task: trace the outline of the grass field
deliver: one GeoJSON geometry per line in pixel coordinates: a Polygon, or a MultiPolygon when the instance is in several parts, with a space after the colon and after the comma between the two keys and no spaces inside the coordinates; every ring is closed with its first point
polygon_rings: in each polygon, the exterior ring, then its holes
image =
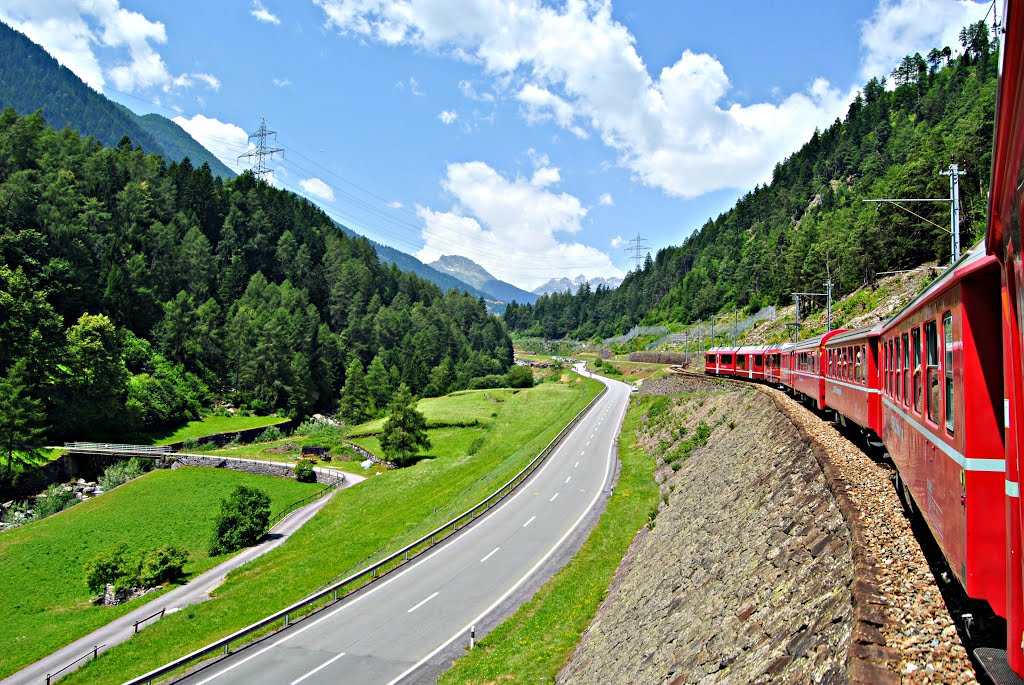
{"type": "MultiPolygon", "coordinates": [[[[428,427],[457,425],[466,426],[476,423],[491,421],[499,412],[501,405],[520,391],[506,388],[462,391],[442,397],[422,399],[417,404],[417,409],[425,416],[428,427]]],[[[351,427],[348,432],[350,436],[359,436],[377,433],[381,431],[386,418],[382,418],[351,427]]]]}
{"type": "Polygon", "coordinates": [[[182,441],[191,438],[199,438],[217,434],[244,430],[283,423],[288,420],[277,416],[221,416],[211,415],[202,419],[191,422],[173,431],[154,432],[146,435],[147,443],[158,445],[169,444],[182,441]]]}
{"type": "Polygon", "coordinates": [[[646,523],[650,511],[657,506],[658,488],[653,476],[656,461],[636,445],[636,434],[651,399],[641,401],[634,400],[623,427],[618,448],[622,469],[612,497],[597,525],[573,560],[540,589],[533,598],[479,643],[474,651],[461,658],[438,681],[442,685],[512,682],[553,682],[593,618],[610,585],[616,570],[636,533],[646,523]]]}
{"type": "MultiPolygon", "coordinates": [[[[546,383],[510,396],[502,403],[495,403],[497,416],[491,417],[476,455],[438,453],[438,457],[370,479],[338,494],[312,519],[280,547],[231,574],[212,600],[169,616],[72,674],[66,683],[118,683],[135,674],[143,673],[246,625],[297,600],[340,575],[351,573],[422,535],[493,491],[526,465],[600,390],[600,383],[575,377],[567,384],[546,383]]],[[[480,431],[481,426],[465,430],[480,431]]]]}
{"type": "Polygon", "coordinates": [[[225,557],[209,558],[206,549],[212,529],[212,518],[219,509],[221,500],[238,484],[260,487],[272,497],[272,513],[322,487],[290,480],[217,469],[157,470],[52,517],[0,534],[0,614],[6,618],[0,624],[0,679],[120,616],[152,596],[114,607],[92,606],[84,579],[83,564],[121,541],[128,542],[132,551],[171,544],[187,550],[191,558],[185,569],[189,576],[207,570],[225,557]]]}

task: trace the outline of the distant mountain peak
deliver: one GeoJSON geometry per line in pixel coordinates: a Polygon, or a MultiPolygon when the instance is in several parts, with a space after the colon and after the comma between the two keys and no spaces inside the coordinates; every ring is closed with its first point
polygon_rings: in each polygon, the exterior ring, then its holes
{"type": "Polygon", "coordinates": [[[593,291],[599,286],[603,286],[609,289],[615,289],[622,283],[622,279],[618,277],[602,278],[604,277],[595,277],[588,279],[581,274],[572,279],[565,277],[551,279],[544,284],[536,288],[532,292],[536,295],[540,295],[558,292],[577,292],[582,285],[587,283],[593,291]]]}
{"type": "Polygon", "coordinates": [[[521,303],[533,303],[538,299],[536,295],[503,281],[497,279],[484,268],[469,258],[457,255],[444,255],[428,265],[439,271],[446,273],[475,288],[489,294],[498,300],[505,303],[515,301],[521,303]]]}

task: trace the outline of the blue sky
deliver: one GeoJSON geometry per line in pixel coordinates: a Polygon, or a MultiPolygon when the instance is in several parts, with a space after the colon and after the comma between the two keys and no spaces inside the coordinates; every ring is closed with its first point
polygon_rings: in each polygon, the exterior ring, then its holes
{"type": "Polygon", "coordinates": [[[475,260],[499,278],[528,289],[559,276],[622,276],[630,267],[626,241],[640,234],[650,251],[677,243],[758,183],[769,179],[773,164],[800,147],[814,129],[843,116],[853,95],[870,76],[887,74],[903,55],[947,44],[956,49],[959,28],[985,15],[989,4],[960,0],[919,0],[697,3],[680,0],[564,1],[424,0],[0,0],[0,19],[24,32],[96,89],[140,113],[154,111],[173,118],[233,168],[263,116],[286,154],[272,163],[274,183],[307,196],[352,229],[430,262],[441,254],[459,254],[475,260]]]}

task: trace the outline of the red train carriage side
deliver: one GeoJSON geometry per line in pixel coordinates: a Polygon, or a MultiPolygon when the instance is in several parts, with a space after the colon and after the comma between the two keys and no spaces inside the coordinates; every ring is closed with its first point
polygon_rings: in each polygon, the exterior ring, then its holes
{"type": "Polygon", "coordinates": [[[705,374],[709,375],[732,376],[736,375],[736,367],[737,363],[736,354],[739,348],[716,348],[718,347],[707,350],[705,358],[705,374]]]}
{"type": "Polygon", "coordinates": [[[765,377],[765,364],[764,357],[767,347],[763,346],[750,346],[739,348],[736,353],[736,376],[756,380],[763,380],[765,377]]]}
{"type": "Polygon", "coordinates": [[[823,364],[825,379],[825,404],[836,411],[840,422],[844,425],[851,422],[870,432],[869,440],[881,435],[881,412],[879,362],[879,336],[883,324],[855,329],[830,338],[825,345],[825,360],[823,364]]]}
{"type": "Polygon", "coordinates": [[[788,343],[767,346],[764,353],[765,359],[765,380],[773,384],[787,387],[791,385],[791,370],[789,366],[790,357],[788,351],[792,345],[788,343]]]}
{"type": "Polygon", "coordinates": [[[1004,466],[1001,425],[996,411],[1002,392],[999,303],[993,296],[999,289],[999,274],[995,259],[985,255],[979,244],[882,327],[879,344],[883,351],[882,438],[910,493],[968,595],[988,601],[995,612],[1005,617],[1006,578],[1005,559],[1004,466]]]}
{"type": "Polygon", "coordinates": [[[1024,380],[1022,376],[1022,352],[1024,348],[1024,273],[1020,219],[1024,206],[1024,186],[1019,182],[1024,175],[1024,8],[1019,2],[1007,2],[1002,17],[1005,32],[1000,52],[1000,75],[995,118],[995,133],[989,202],[989,223],[986,238],[987,252],[999,260],[1001,267],[1001,284],[1004,452],[1006,468],[1004,485],[1007,535],[1005,557],[1007,574],[1007,659],[1013,671],[1024,677],[1024,577],[1022,527],[1022,510],[1019,493],[1019,481],[1024,459],[1024,431],[1019,428],[1024,420],[1024,380]]]}
{"type": "Polygon", "coordinates": [[[792,374],[792,389],[795,394],[805,397],[819,409],[826,409],[824,378],[821,367],[823,358],[824,346],[831,338],[840,333],[841,329],[795,343],[790,349],[790,354],[792,374]]]}

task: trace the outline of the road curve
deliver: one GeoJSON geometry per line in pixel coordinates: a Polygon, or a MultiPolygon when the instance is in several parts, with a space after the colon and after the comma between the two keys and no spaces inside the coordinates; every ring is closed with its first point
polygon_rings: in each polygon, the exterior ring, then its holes
{"type": "Polygon", "coordinates": [[[329,683],[392,684],[416,679],[424,665],[454,642],[468,643],[470,627],[478,624],[526,583],[555,554],[605,495],[614,471],[616,438],[628,404],[629,385],[595,376],[609,388],[553,452],[543,466],[519,490],[477,524],[391,575],[334,607],[298,623],[268,639],[199,670],[179,681],[191,685],[218,685],[259,683],[316,685],[329,683]]]}

